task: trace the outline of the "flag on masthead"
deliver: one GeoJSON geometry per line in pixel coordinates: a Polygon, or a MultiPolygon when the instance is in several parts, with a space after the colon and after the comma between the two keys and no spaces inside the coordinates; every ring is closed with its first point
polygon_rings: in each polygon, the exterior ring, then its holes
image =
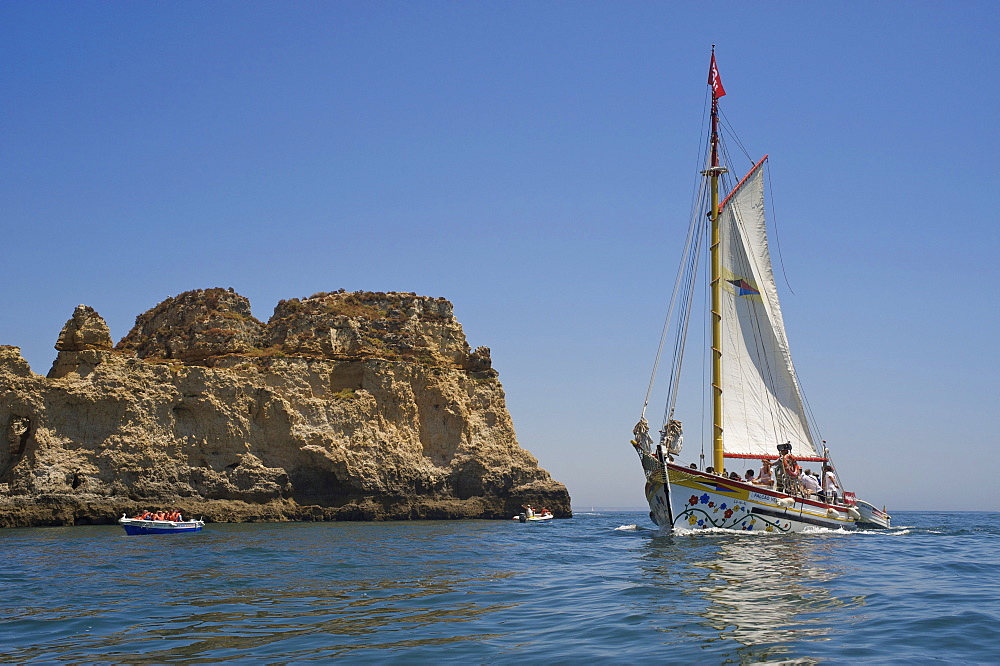
{"type": "Polygon", "coordinates": [[[725,95],[726,93],[721,81],[717,67],[713,49],[708,80],[708,84],[712,86],[713,97],[719,98],[725,95]]]}

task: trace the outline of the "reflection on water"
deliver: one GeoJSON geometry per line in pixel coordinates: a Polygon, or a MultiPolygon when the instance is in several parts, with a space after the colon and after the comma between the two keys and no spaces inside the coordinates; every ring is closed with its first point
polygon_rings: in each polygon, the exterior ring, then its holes
{"type": "MultiPolygon", "coordinates": [[[[124,538],[111,529],[12,533],[25,538],[29,556],[6,579],[18,578],[20,595],[7,598],[8,608],[0,624],[0,660],[85,661],[97,654],[109,662],[220,661],[248,656],[313,659],[418,648],[492,640],[499,635],[484,617],[509,611],[515,604],[491,592],[510,588],[515,571],[479,563],[490,544],[481,535],[497,529],[496,522],[441,526],[429,525],[309,525],[219,526],[193,540],[124,538]],[[295,535],[287,544],[276,538],[288,533],[295,535]],[[88,552],[87,558],[71,557],[73,550],[88,552]],[[167,570],[157,563],[174,562],[167,570]]],[[[511,544],[493,544],[493,550],[502,555],[511,544]]]]}
{"type": "Polygon", "coordinates": [[[359,648],[357,637],[368,636],[371,647],[383,650],[489,639],[496,635],[473,631],[463,634],[457,625],[476,621],[480,616],[506,609],[510,604],[488,604],[463,600],[464,588],[504,578],[497,576],[489,578],[473,577],[433,581],[367,581],[363,584],[337,588],[296,589],[284,591],[259,591],[227,596],[213,596],[192,600],[190,613],[165,625],[136,624],[121,629],[113,640],[127,650],[131,647],[143,655],[143,660],[192,659],[209,655],[261,655],[279,653],[289,658],[312,656],[320,645],[326,657],[349,653],[359,648]],[[447,626],[446,634],[435,630],[435,625],[447,626]]]}
{"type": "MultiPolygon", "coordinates": [[[[708,644],[724,641],[734,641],[751,649],[737,649],[737,654],[752,661],[779,657],[791,642],[821,640],[844,629],[831,626],[831,618],[850,614],[849,608],[864,605],[864,597],[840,599],[831,592],[832,583],[844,574],[842,565],[837,563],[836,551],[840,540],[826,535],[759,535],[704,533],[659,537],[648,542],[643,558],[642,570],[647,582],[665,588],[667,602],[659,609],[664,616],[682,626],[691,621],[701,626],[699,633],[708,644]],[[685,601],[678,605],[678,592],[685,601]]],[[[664,623],[661,631],[674,632],[679,627],[664,623]]]]}
{"type": "Polygon", "coordinates": [[[1000,651],[998,588],[988,572],[996,570],[1000,521],[987,515],[944,516],[924,526],[879,533],[749,534],[709,532],[664,537],[640,526],[638,514],[584,516],[541,526],[505,521],[459,521],[443,523],[214,525],[194,539],[125,538],[114,526],[0,531],[0,546],[12,556],[0,559],[0,662],[83,663],[199,662],[281,663],[331,660],[378,663],[565,663],[582,659],[602,663],[714,663],[899,661],[928,654],[920,639],[929,634],[953,662],[984,662],[1000,651]]]}

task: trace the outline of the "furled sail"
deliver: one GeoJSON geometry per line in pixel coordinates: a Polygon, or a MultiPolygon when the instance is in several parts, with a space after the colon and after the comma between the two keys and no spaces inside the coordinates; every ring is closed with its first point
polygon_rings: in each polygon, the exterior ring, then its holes
{"type": "Polygon", "coordinates": [[[806,457],[819,455],[811,434],[791,359],[775,285],[766,236],[762,160],[726,199],[720,217],[720,243],[722,258],[722,358],[723,442],[726,455],[749,456],[774,456],[777,445],[790,442],[794,456],[806,457]]]}

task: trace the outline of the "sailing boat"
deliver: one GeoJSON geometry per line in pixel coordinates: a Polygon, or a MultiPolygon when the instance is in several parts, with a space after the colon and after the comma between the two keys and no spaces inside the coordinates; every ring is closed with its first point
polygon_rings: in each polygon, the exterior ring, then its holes
{"type": "MultiPolygon", "coordinates": [[[[713,528],[776,532],[796,532],[818,528],[853,530],[890,527],[890,515],[851,493],[842,491],[828,450],[812,422],[791,360],[767,243],[764,195],[765,157],[723,195],[730,172],[721,162],[726,150],[720,134],[719,99],[726,94],[718,72],[713,45],[708,81],[711,95],[711,123],[699,193],[660,346],[661,353],[669,332],[675,339],[666,408],[659,443],[654,446],[645,416],[649,392],[632,443],[642,461],[651,520],[663,529],[713,528]],[[690,464],[680,463],[683,438],[681,422],[673,417],[703,238],[708,240],[710,261],[712,449],[711,466],[706,466],[704,453],[690,464]],[[763,465],[759,476],[726,473],[726,461],[763,465]],[[818,479],[806,474],[804,464],[818,465],[818,479]]],[[[661,361],[658,352],[653,374],[661,361]]]]}

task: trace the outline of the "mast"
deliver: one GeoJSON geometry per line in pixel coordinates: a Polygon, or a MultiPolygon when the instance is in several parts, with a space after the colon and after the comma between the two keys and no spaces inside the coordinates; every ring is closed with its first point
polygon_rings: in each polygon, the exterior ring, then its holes
{"type": "Polygon", "coordinates": [[[710,168],[704,173],[710,177],[711,207],[709,214],[711,225],[710,257],[711,261],[711,312],[712,344],[712,406],[713,428],[713,465],[716,472],[721,474],[724,469],[724,457],[722,415],[723,406],[722,397],[722,336],[721,313],[722,302],[721,259],[719,220],[720,211],[719,202],[719,176],[728,171],[719,164],[718,98],[726,94],[717,70],[713,43],[708,83],[712,89],[710,156],[710,168]]]}

